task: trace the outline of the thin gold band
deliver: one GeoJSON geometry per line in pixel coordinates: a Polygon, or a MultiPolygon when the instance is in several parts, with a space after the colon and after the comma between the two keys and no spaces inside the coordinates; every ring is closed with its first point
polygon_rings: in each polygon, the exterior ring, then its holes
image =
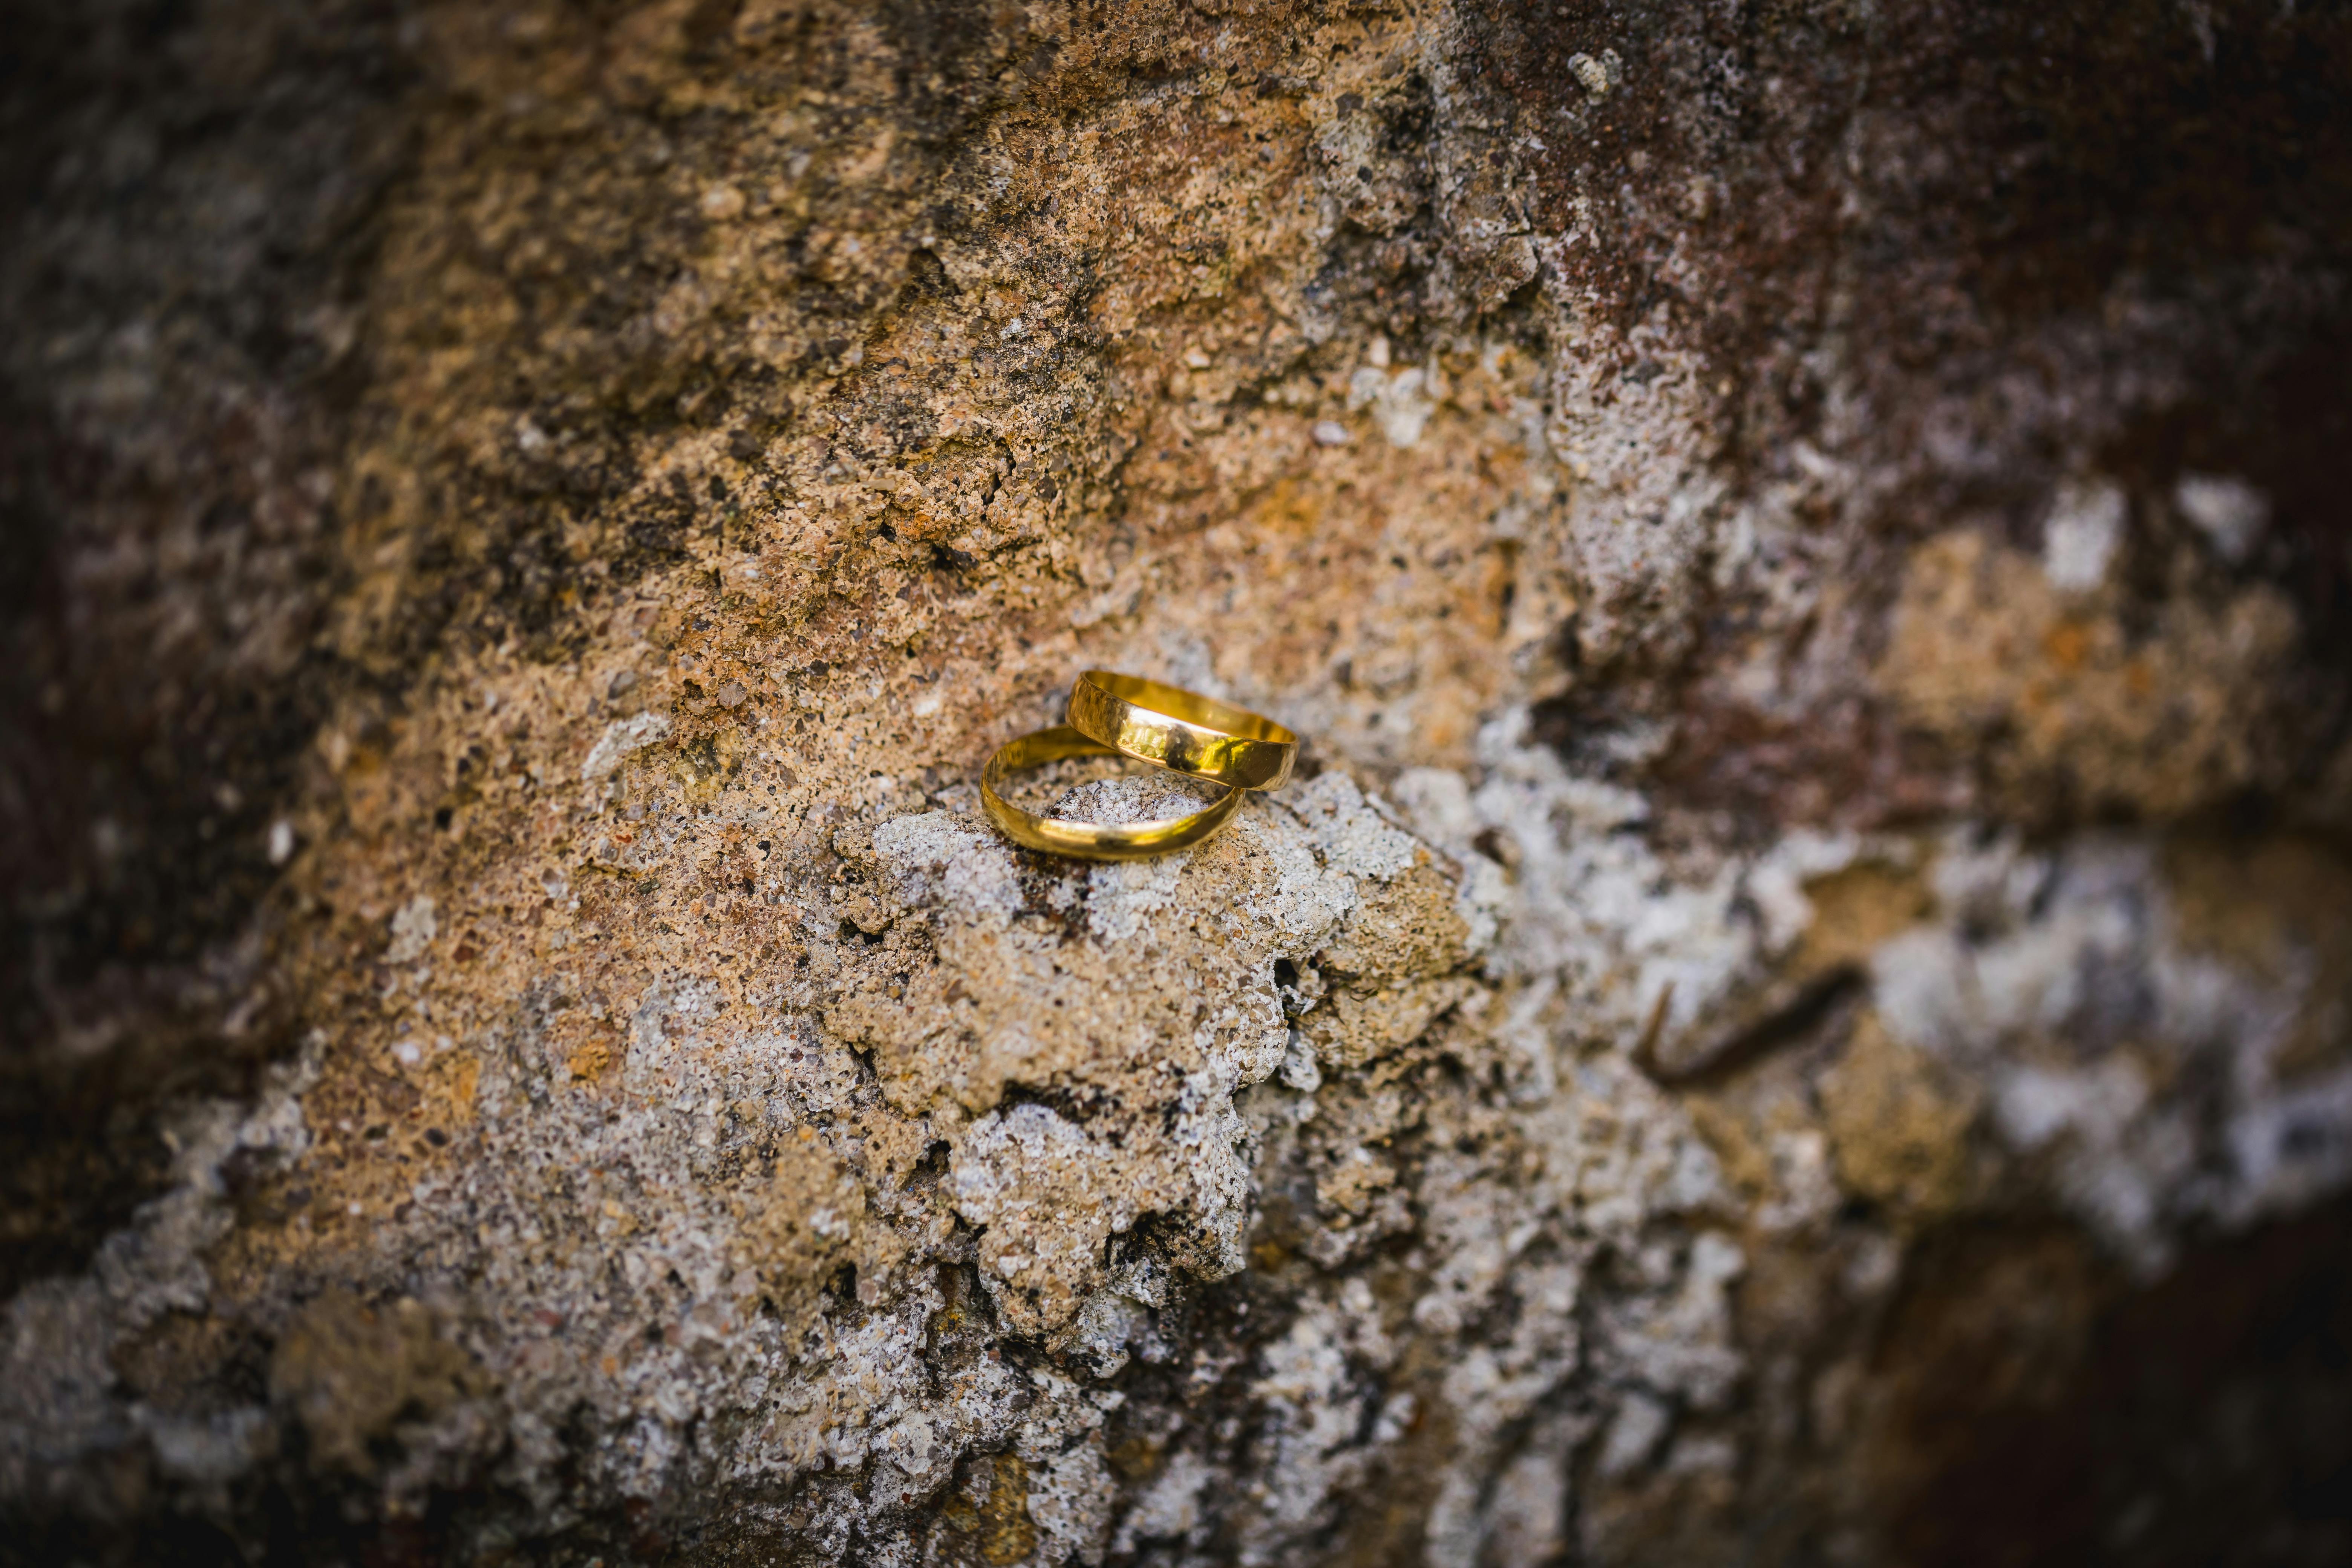
{"type": "Polygon", "coordinates": [[[1140,858],[1202,843],[1222,829],[1244,802],[1244,791],[1229,787],[1222,798],[1197,813],[1180,818],[1108,826],[1080,823],[1036,816],[1008,804],[999,792],[1006,775],[1013,771],[1067,758],[1116,754],[1115,749],[1065,725],[1029,733],[1006,743],[992,755],[982,772],[981,791],[983,806],[999,828],[1017,842],[1033,848],[1083,858],[1111,860],[1140,858]]]}
{"type": "Polygon", "coordinates": [[[1086,670],[1074,685],[1067,707],[1068,725],[1092,741],[1137,759],[1236,789],[1276,789],[1287,781],[1297,751],[1297,738],[1292,731],[1260,715],[1171,685],[1103,670],[1086,670]]]}

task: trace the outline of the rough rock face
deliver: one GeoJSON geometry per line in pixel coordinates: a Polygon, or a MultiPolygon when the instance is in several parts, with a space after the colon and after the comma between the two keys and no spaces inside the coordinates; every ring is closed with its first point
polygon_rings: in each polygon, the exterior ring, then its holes
{"type": "MultiPolygon", "coordinates": [[[[2350,1549],[2345,1188],[2352,1184],[2352,562],[2342,455],[2352,437],[2352,20],[2332,6],[1373,4],[122,3],[29,8],[6,83],[0,296],[6,618],[0,1502],[28,1560],[1355,1563],[2339,1560],[2350,1549]],[[1097,663],[1182,681],[1276,713],[1310,739],[1301,778],[1195,852],[1092,868],[1013,849],[976,812],[977,767],[1097,663]]],[[[1181,810],[1192,785],[1099,764],[1034,779],[1034,804],[1106,821],[1181,810]]]]}

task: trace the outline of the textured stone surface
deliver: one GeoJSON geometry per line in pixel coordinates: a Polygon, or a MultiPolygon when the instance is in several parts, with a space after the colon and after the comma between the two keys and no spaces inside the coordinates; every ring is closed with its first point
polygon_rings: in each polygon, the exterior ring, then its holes
{"type": "MultiPolygon", "coordinates": [[[[1985,1562],[2024,1553],[2341,1560],[2343,1230],[2352,1165],[2352,580],[2339,454],[2352,433],[2352,153],[2339,110],[2352,28],[2327,6],[956,5],[210,4],[37,7],[5,91],[6,955],[0,1497],[34,1559],[1038,1563],[1985,1562]],[[1301,778],[1193,852],[1093,868],[1014,849],[977,812],[977,766],[1091,664],[1136,669],[1267,709],[1309,737],[1301,778]]],[[[1185,784],[1097,765],[1033,779],[1033,803],[1106,822],[1186,809],[1185,784]]]]}

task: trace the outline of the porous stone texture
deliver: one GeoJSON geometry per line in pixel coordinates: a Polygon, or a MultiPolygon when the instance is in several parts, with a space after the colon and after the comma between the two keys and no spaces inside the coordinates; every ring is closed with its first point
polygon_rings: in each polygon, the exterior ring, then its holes
{"type": "MultiPolygon", "coordinates": [[[[2253,4],[1744,5],[663,0],[619,5],[112,0],[26,8],[0,152],[7,938],[0,1500],[26,1560],[1204,1564],[2343,1560],[2352,1121],[2352,554],[2342,479],[2351,428],[2352,28],[2339,8],[2253,4]],[[1275,713],[1307,738],[1298,778],[1190,852],[1093,867],[1017,849],[979,811],[978,767],[1094,665],[1149,673],[1275,713]]],[[[1024,779],[1031,807],[1109,823],[1195,810],[1204,785],[1093,763],[1024,779]]]]}

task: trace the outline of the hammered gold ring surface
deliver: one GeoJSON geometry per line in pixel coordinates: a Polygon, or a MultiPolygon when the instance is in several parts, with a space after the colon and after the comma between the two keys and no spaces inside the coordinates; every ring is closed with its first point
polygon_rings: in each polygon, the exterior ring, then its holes
{"type": "Polygon", "coordinates": [[[1288,780],[1297,753],[1298,739],[1292,731],[1263,716],[1177,687],[1104,670],[1086,670],[1074,684],[1067,707],[1068,726],[1088,739],[1128,756],[1234,789],[1276,789],[1288,780]]]}
{"type": "Polygon", "coordinates": [[[1066,725],[1029,733],[1006,743],[992,755],[982,773],[981,793],[984,810],[1000,829],[1017,842],[1035,849],[1088,859],[1118,860],[1146,858],[1204,842],[1227,825],[1245,796],[1242,788],[1228,787],[1221,798],[1199,812],[1178,818],[1115,825],[1095,825],[1038,816],[1008,804],[1000,793],[1009,773],[1067,758],[1118,754],[1116,749],[1066,725]]]}

